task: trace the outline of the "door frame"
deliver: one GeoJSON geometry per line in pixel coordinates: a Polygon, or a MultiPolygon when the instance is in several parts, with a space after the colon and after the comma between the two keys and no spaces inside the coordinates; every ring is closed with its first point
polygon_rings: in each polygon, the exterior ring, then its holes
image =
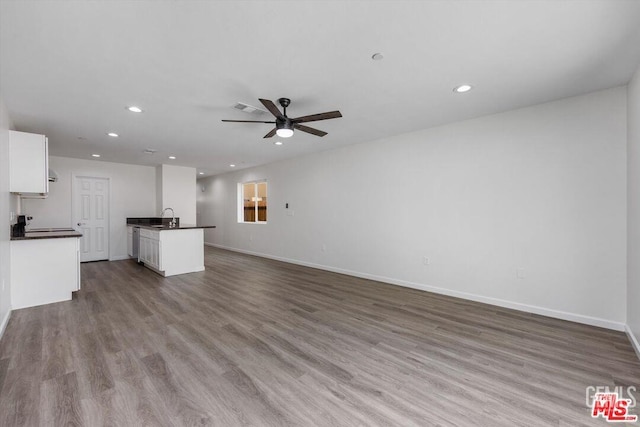
{"type": "Polygon", "coordinates": [[[71,189],[71,210],[72,228],[77,229],[77,225],[78,221],[76,209],[76,202],[77,178],[102,179],[106,180],[108,191],[108,203],[106,227],[106,232],[107,236],[106,243],[107,247],[108,261],[112,261],[111,250],[111,246],[110,242],[111,238],[110,232],[111,226],[110,222],[111,218],[112,203],[111,180],[111,176],[101,176],[90,174],[81,174],[71,173],[71,179],[72,184],[71,189]]]}

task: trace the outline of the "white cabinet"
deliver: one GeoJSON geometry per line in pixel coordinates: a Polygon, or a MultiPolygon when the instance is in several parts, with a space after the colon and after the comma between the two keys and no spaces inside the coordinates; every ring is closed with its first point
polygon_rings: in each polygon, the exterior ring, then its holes
{"type": "Polygon", "coordinates": [[[13,309],[17,309],[63,301],[72,300],[72,292],[80,290],[80,275],[79,238],[75,237],[61,238],[14,240],[10,242],[11,305],[13,309]]]}
{"type": "Polygon", "coordinates": [[[143,262],[147,266],[158,271],[162,271],[162,259],[161,250],[160,231],[155,231],[140,229],[140,236],[139,261],[143,262]]]}
{"type": "Polygon", "coordinates": [[[142,228],[140,234],[139,261],[144,263],[149,268],[165,277],[204,270],[204,237],[203,229],[185,229],[156,231],[142,228]]]}
{"type": "Polygon", "coordinates": [[[19,193],[48,193],[48,139],[43,135],[13,131],[9,131],[9,150],[10,188],[10,192],[19,193]]]}
{"type": "Polygon", "coordinates": [[[204,230],[200,228],[198,229],[166,230],[160,232],[162,274],[166,277],[181,274],[205,270],[204,263],[204,230]]]}
{"type": "Polygon", "coordinates": [[[139,261],[147,265],[151,263],[151,246],[150,239],[141,235],[139,245],[139,261]]]}
{"type": "Polygon", "coordinates": [[[129,226],[127,226],[127,252],[129,257],[133,257],[133,227],[129,226]]]}

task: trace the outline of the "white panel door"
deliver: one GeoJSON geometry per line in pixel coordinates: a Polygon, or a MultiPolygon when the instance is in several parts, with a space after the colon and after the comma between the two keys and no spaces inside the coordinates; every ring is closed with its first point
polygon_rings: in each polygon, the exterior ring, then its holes
{"type": "Polygon", "coordinates": [[[81,262],[104,260],[109,259],[109,180],[105,178],[85,177],[79,176],[75,178],[74,205],[76,229],[84,235],[80,240],[80,254],[81,262]]]}

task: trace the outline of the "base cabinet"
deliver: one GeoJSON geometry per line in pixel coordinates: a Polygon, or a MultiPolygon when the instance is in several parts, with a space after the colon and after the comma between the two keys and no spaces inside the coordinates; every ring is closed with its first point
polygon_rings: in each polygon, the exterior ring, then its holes
{"type": "Polygon", "coordinates": [[[139,261],[149,268],[165,277],[204,270],[204,229],[164,230],[160,231],[141,229],[140,234],[139,261]]]}
{"type": "Polygon", "coordinates": [[[160,232],[144,230],[141,230],[140,237],[139,261],[142,262],[147,266],[159,271],[162,271],[161,254],[160,232]]]}
{"type": "Polygon", "coordinates": [[[80,290],[80,265],[79,238],[75,237],[63,238],[15,240],[10,242],[11,262],[11,301],[12,309],[17,309],[70,300],[72,299],[72,292],[80,290]]]}

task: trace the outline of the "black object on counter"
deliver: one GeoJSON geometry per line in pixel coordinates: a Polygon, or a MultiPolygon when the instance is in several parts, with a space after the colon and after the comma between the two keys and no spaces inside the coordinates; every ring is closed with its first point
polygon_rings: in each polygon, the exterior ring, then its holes
{"type": "Polygon", "coordinates": [[[12,232],[11,236],[14,237],[25,237],[26,217],[25,215],[18,215],[17,219],[17,223],[12,226],[12,232]]]}

